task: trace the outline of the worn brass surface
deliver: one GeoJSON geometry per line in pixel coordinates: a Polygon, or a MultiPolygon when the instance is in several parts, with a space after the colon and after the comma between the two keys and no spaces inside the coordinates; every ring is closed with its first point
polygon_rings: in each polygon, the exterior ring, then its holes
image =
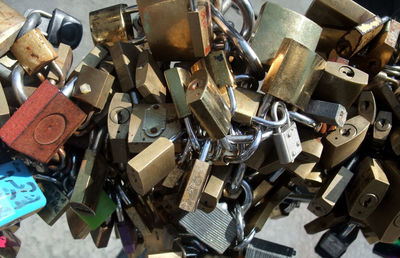
{"type": "Polygon", "coordinates": [[[211,212],[215,208],[219,201],[222,195],[224,188],[226,182],[232,171],[232,166],[213,166],[210,177],[205,187],[200,199],[201,209],[207,212],[211,212]]]}
{"type": "MultiPolygon", "coordinates": [[[[55,63],[58,64],[61,69],[62,73],[64,76],[66,78],[70,69],[72,64],[73,56],[72,50],[70,46],[62,43],[60,43],[59,48],[58,46],[57,53],[58,57],[55,59],[55,63]]],[[[53,70],[50,70],[47,76],[48,80],[52,79],[59,82],[59,78],[53,70]]]]}
{"type": "Polygon", "coordinates": [[[185,89],[188,85],[190,81],[190,73],[184,69],[175,67],[164,71],[164,74],[169,91],[174,104],[178,118],[183,118],[189,116],[191,113],[186,101],[185,89]]]}
{"type": "Polygon", "coordinates": [[[220,50],[218,51],[213,51],[205,58],[206,62],[206,66],[208,71],[219,89],[221,94],[226,93],[226,86],[236,87],[236,85],[232,70],[229,62],[228,61],[224,50],[220,50]]]}
{"type": "Polygon", "coordinates": [[[164,180],[162,184],[165,187],[170,188],[174,188],[185,172],[185,171],[177,167],[175,167],[167,176],[164,180]]]}

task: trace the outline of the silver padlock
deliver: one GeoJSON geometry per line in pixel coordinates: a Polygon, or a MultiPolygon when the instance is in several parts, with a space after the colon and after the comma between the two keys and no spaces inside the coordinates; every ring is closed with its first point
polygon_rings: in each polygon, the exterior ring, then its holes
{"type": "Polygon", "coordinates": [[[311,100],[305,112],[313,118],[320,122],[326,123],[330,125],[334,125],[342,128],[346,121],[347,117],[347,112],[344,106],[340,104],[331,102],[316,100],[311,100]]]}

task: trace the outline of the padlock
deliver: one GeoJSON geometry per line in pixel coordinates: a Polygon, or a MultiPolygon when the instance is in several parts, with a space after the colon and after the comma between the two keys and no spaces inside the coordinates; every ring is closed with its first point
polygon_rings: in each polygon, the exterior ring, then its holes
{"type": "Polygon", "coordinates": [[[128,177],[132,187],[138,194],[143,195],[147,194],[153,187],[167,176],[169,172],[173,170],[175,166],[175,154],[174,143],[170,139],[163,137],[159,137],[159,138],[133,158],[128,163],[127,171],[128,177]]]}
{"type": "Polygon", "coordinates": [[[305,16],[322,26],[330,27],[347,28],[355,26],[366,21],[371,18],[375,16],[374,14],[356,2],[349,0],[314,0],[308,9],[305,16]]]}
{"type": "Polygon", "coordinates": [[[210,177],[206,184],[203,192],[200,199],[199,208],[207,212],[211,212],[217,205],[222,195],[226,182],[232,171],[232,166],[213,166],[210,177]]]}
{"type": "Polygon", "coordinates": [[[128,93],[115,93],[110,103],[108,111],[108,116],[107,121],[109,138],[112,155],[112,159],[114,163],[126,163],[128,160],[128,144],[127,140],[129,131],[129,122],[131,117],[132,107],[131,99],[128,93]]]}
{"type": "Polygon", "coordinates": [[[313,118],[320,122],[321,122],[336,126],[341,127],[345,124],[347,117],[347,112],[344,106],[341,105],[341,104],[330,102],[318,100],[310,100],[310,101],[305,112],[313,118]]]}
{"type": "MultiPolygon", "coordinates": [[[[60,43],[59,47],[57,51],[58,56],[56,60],[55,58],[55,62],[60,68],[64,77],[66,78],[68,74],[72,64],[72,61],[73,57],[72,50],[70,46],[63,43],[60,43]]],[[[60,76],[57,76],[57,73],[52,70],[50,70],[47,76],[48,81],[49,80],[58,81],[61,79],[60,76]]]]}
{"type": "Polygon", "coordinates": [[[246,249],[246,251],[245,258],[262,258],[281,257],[285,257],[289,258],[295,256],[296,252],[293,248],[272,242],[259,238],[254,238],[249,244],[246,249]]]}
{"type": "Polygon", "coordinates": [[[162,184],[164,187],[169,188],[174,188],[183,175],[184,175],[185,171],[177,166],[167,175],[162,184]]]}
{"type": "Polygon", "coordinates": [[[313,213],[317,216],[323,216],[328,214],[334,207],[343,193],[353,176],[352,170],[357,160],[355,157],[350,162],[346,167],[342,166],[338,172],[327,182],[325,182],[313,199],[309,204],[307,208],[313,213]]]}
{"type": "Polygon", "coordinates": [[[118,232],[121,239],[121,240],[125,254],[127,255],[131,254],[135,252],[135,243],[133,239],[130,231],[131,229],[127,221],[125,221],[120,196],[116,193],[115,198],[117,204],[116,215],[117,220],[116,225],[116,227],[115,227],[118,232]]]}
{"type": "MultiPolygon", "coordinates": [[[[339,57],[336,51],[335,50],[337,43],[342,37],[344,35],[347,33],[347,30],[340,29],[327,27],[323,27],[323,29],[317,47],[316,52],[322,56],[324,58],[329,61],[333,61],[340,62],[336,60],[331,60],[336,58],[341,59],[345,59],[340,57],[339,57]],[[335,58],[332,57],[335,56],[335,58]]],[[[347,62],[349,61],[346,58],[347,62]]]]}
{"type": "Polygon", "coordinates": [[[72,208],[68,208],[66,212],[66,216],[68,225],[73,239],[85,239],[90,232],[90,229],[88,225],[80,218],[78,214],[73,211],[72,208]]]}
{"type": "Polygon", "coordinates": [[[193,60],[199,57],[205,56],[211,51],[210,38],[208,32],[211,25],[208,17],[210,16],[207,6],[210,1],[193,1],[194,5],[189,9],[190,1],[186,0],[181,0],[167,1],[163,0],[145,1],[141,0],[137,2],[139,9],[140,16],[144,31],[151,50],[156,60],[164,61],[185,60],[193,60]],[[200,5],[201,2],[205,2],[205,5],[200,5]],[[165,20],[163,17],[169,17],[165,20]]]}
{"type": "Polygon", "coordinates": [[[391,131],[393,125],[392,114],[391,112],[381,111],[379,111],[373,128],[373,143],[381,147],[384,145],[391,131]]]}
{"type": "Polygon", "coordinates": [[[201,196],[201,194],[209,176],[209,172],[212,166],[206,161],[207,155],[209,151],[211,143],[208,139],[204,144],[201,153],[200,158],[196,159],[191,171],[184,191],[182,197],[180,201],[179,208],[186,211],[190,212],[194,212],[197,208],[197,206],[201,196]]]}
{"type": "Polygon", "coordinates": [[[323,138],[324,149],[321,158],[321,164],[324,168],[328,169],[332,168],[336,166],[345,160],[354,153],[355,153],[363,141],[367,133],[370,124],[368,120],[363,117],[359,115],[346,121],[345,125],[341,128],[337,128],[334,132],[330,133],[326,138],[323,138]]]}
{"type": "Polygon", "coordinates": [[[30,75],[32,75],[36,73],[51,62],[57,58],[57,55],[53,48],[44,36],[39,29],[35,28],[36,29],[31,30],[15,41],[10,50],[17,59],[26,72],[30,75]]]}
{"type": "Polygon", "coordinates": [[[385,104],[390,107],[394,115],[397,119],[400,119],[400,102],[397,98],[393,92],[391,87],[388,83],[380,82],[379,81],[372,89],[374,94],[379,101],[383,104],[385,104]]]}
{"type": "Polygon", "coordinates": [[[323,216],[318,217],[310,222],[304,225],[304,227],[305,231],[309,234],[315,234],[324,231],[337,225],[345,222],[348,221],[348,215],[346,212],[346,207],[342,207],[342,205],[337,205],[341,207],[335,207],[332,211],[327,214],[323,216]]]}
{"type": "Polygon", "coordinates": [[[112,231],[114,225],[114,221],[111,216],[96,229],[90,232],[92,239],[94,243],[97,248],[103,248],[107,247],[112,231]]]}
{"type": "Polygon", "coordinates": [[[98,110],[102,110],[107,102],[108,96],[114,81],[115,77],[108,73],[89,66],[83,66],[77,80],[76,85],[72,94],[73,98],[83,102],[87,103],[93,107],[98,110]]]}
{"type": "Polygon", "coordinates": [[[93,140],[89,143],[89,147],[86,151],[81,164],[72,195],[70,201],[70,205],[73,210],[80,213],[94,215],[103,185],[104,185],[107,169],[105,161],[100,152],[100,150],[104,141],[106,132],[105,128],[101,128],[97,133],[93,140]]]}
{"type": "Polygon", "coordinates": [[[276,53],[275,58],[261,88],[263,92],[278,98],[304,111],[307,106],[311,96],[319,81],[322,75],[323,70],[325,66],[325,62],[318,54],[292,39],[285,38],[276,53]]]}
{"type": "Polygon", "coordinates": [[[231,114],[226,104],[218,90],[213,80],[206,70],[201,70],[194,73],[191,78],[191,81],[186,92],[186,97],[187,103],[193,114],[212,139],[219,139],[223,138],[227,135],[230,128],[231,114]]]}
{"type": "Polygon", "coordinates": [[[388,21],[387,17],[381,19],[379,16],[376,16],[358,25],[344,35],[342,37],[338,42],[336,48],[337,53],[341,56],[346,58],[350,58],[356,54],[368,44],[371,40],[377,36],[382,29],[384,25],[384,23],[388,21]]]}
{"type": "Polygon", "coordinates": [[[358,114],[362,116],[367,119],[370,123],[372,125],[375,121],[377,110],[377,106],[375,100],[374,94],[370,91],[363,91],[360,95],[358,103],[358,114]]]}
{"type": "Polygon", "coordinates": [[[0,178],[1,176],[0,187],[1,205],[0,228],[4,228],[15,223],[15,221],[20,220],[37,212],[46,205],[46,199],[39,187],[22,161],[18,160],[14,160],[0,165],[0,178]]]}
{"type": "Polygon", "coordinates": [[[186,102],[186,98],[185,91],[190,81],[190,73],[186,70],[182,68],[176,67],[164,71],[164,75],[166,80],[167,86],[176,109],[177,117],[181,119],[190,116],[191,112],[186,102]]]}
{"type": "Polygon", "coordinates": [[[356,100],[363,89],[368,83],[368,75],[362,71],[350,66],[335,62],[327,62],[325,68],[324,72],[314,92],[313,97],[316,99],[337,103],[343,105],[348,111],[350,107],[356,100]]]}
{"type": "Polygon", "coordinates": [[[281,164],[286,164],[294,162],[295,158],[301,153],[302,149],[299,136],[297,129],[296,122],[291,122],[289,118],[288,125],[283,128],[279,128],[277,132],[273,134],[273,138],[278,156],[281,164]]]}
{"type": "Polygon", "coordinates": [[[50,226],[52,226],[65,212],[69,206],[69,200],[67,196],[61,191],[58,188],[55,184],[50,183],[46,182],[41,182],[43,183],[39,183],[39,187],[41,188],[43,193],[46,198],[47,202],[45,207],[38,212],[38,214],[43,220],[45,222],[50,226]]]}
{"type": "Polygon", "coordinates": [[[395,127],[391,133],[390,136],[390,141],[393,152],[398,156],[400,156],[400,127],[395,127]]]}
{"type": "Polygon", "coordinates": [[[120,42],[118,41],[126,42],[133,39],[134,36],[132,23],[130,14],[137,11],[137,9],[133,7],[129,7],[125,4],[118,4],[116,5],[97,10],[89,13],[89,19],[90,29],[93,41],[95,45],[106,44],[111,45],[115,42],[120,42]]]}
{"type": "Polygon", "coordinates": [[[165,103],[166,91],[165,81],[162,73],[156,62],[148,51],[144,51],[139,53],[137,59],[136,75],[135,76],[136,84],[136,88],[142,96],[146,102],[151,104],[160,103],[165,103]]]}
{"type": "Polygon", "coordinates": [[[369,74],[372,77],[379,73],[389,62],[392,56],[396,49],[396,45],[400,32],[400,23],[392,19],[385,24],[384,27],[378,36],[371,41],[370,45],[366,54],[362,56],[358,55],[353,57],[350,61],[352,65],[356,65],[362,70],[369,74]]]}
{"type": "Polygon", "coordinates": [[[108,55],[108,51],[104,48],[100,46],[95,46],[80,62],[70,75],[69,78],[70,79],[79,74],[84,66],[89,66],[93,68],[97,67],[98,64],[108,55]]]}
{"type": "Polygon", "coordinates": [[[37,160],[46,163],[52,158],[55,153],[81,124],[84,120],[86,115],[54,86],[47,81],[44,81],[28,100],[20,107],[0,130],[0,137],[8,146],[37,160]]]}
{"type": "Polygon", "coordinates": [[[0,2],[0,8],[2,11],[0,15],[0,25],[1,23],[0,32],[0,56],[3,56],[7,52],[8,52],[10,48],[13,44],[21,28],[25,22],[25,17],[15,10],[3,2],[0,2]]]}
{"type": "Polygon", "coordinates": [[[136,68],[138,60],[138,56],[141,51],[139,47],[133,44],[129,43],[119,42],[115,42],[114,45],[109,47],[109,51],[113,61],[122,92],[128,92],[132,91],[135,87],[135,78],[136,68]]]}
{"type": "Polygon", "coordinates": [[[253,191],[253,198],[252,205],[258,205],[258,204],[273,188],[275,183],[285,171],[286,170],[282,168],[275,171],[275,173],[270,176],[268,180],[262,180],[258,185],[253,191]]]}
{"type": "Polygon", "coordinates": [[[79,20],[57,8],[53,10],[52,15],[47,30],[47,39],[57,48],[61,43],[69,45],[73,49],[77,48],[81,41],[83,33],[82,23],[79,20]]]}
{"type": "Polygon", "coordinates": [[[10,111],[8,103],[2,86],[0,82],[0,128],[7,122],[10,117],[10,111]]]}
{"type": "Polygon", "coordinates": [[[267,2],[262,5],[257,23],[254,30],[255,34],[253,38],[250,41],[252,47],[264,65],[270,65],[273,59],[278,53],[278,51],[284,38],[291,38],[311,51],[315,51],[322,31],[322,28],[312,21],[300,14],[291,10],[282,7],[275,3],[267,2]]]}
{"type": "Polygon", "coordinates": [[[228,210],[226,203],[219,203],[215,209],[210,213],[206,213],[199,209],[193,212],[189,212],[179,219],[179,224],[186,229],[186,231],[196,236],[200,240],[214,250],[219,254],[223,254],[235,240],[236,236],[236,227],[234,219],[228,210]],[[218,224],[214,223],[218,220],[218,224]]]}
{"type": "MultiPolygon", "coordinates": [[[[167,103],[169,104],[156,104],[152,105],[146,104],[138,104],[133,106],[129,126],[128,145],[130,153],[139,153],[147,147],[157,139],[159,136],[169,138],[181,131],[181,126],[179,121],[173,104],[167,103]]],[[[178,152],[182,150],[178,140],[175,144],[175,150],[178,152]]]]}
{"type": "Polygon", "coordinates": [[[206,68],[212,78],[219,89],[221,94],[226,93],[226,87],[230,86],[231,87],[236,88],[236,85],[232,70],[232,69],[224,51],[220,50],[218,51],[211,51],[209,55],[205,58],[206,62],[206,68]]]}
{"type": "Polygon", "coordinates": [[[390,185],[383,169],[378,160],[368,157],[366,157],[360,164],[357,173],[347,189],[345,190],[349,214],[352,217],[362,220],[368,217],[373,212],[383,199],[390,185]]]}

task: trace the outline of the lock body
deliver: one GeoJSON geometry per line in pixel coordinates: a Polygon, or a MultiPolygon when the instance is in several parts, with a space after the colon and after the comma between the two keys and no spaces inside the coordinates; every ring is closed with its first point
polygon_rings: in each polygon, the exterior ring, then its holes
{"type": "Polygon", "coordinates": [[[360,95],[358,103],[358,113],[369,121],[371,125],[375,122],[377,110],[377,107],[374,95],[371,91],[363,91],[360,95]]]}
{"type": "Polygon", "coordinates": [[[31,30],[15,41],[10,50],[20,63],[26,72],[30,75],[32,75],[36,73],[51,62],[57,58],[57,55],[53,48],[44,36],[39,29],[35,28],[36,29],[31,30]]]}
{"type": "Polygon", "coordinates": [[[265,2],[261,8],[255,29],[255,34],[251,41],[251,46],[264,65],[270,65],[278,50],[279,49],[284,38],[291,38],[312,51],[316,49],[322,30],[322,28],[314,22],[303,16],[291,10],[282,7],[277,4],[270,2],[265,2]]]}
{"type": "Polygon", "coordinates": [[[85,239],[90,232],[90,229],[86,222],[81,219],[78,214],[73,211],[72,208],[68,208],[70,209],[67,209],[66,214],[67,221],[70,231],[71,234],[74,239],[85,239]]]}
{"type": "Polygon", "coordinates": [[[186,100],[193,114],[207,132],[210,137],[214,139],[221,139],[227,135],[230,127],[231,115],[227,106],[216,86],[213,80],[206,70],[200,70],[193,74],[191,78],[191,86],[189,86],[186,92],[186,100]]]}
{"type": "Polygon", "coordinates": [[[274,60],[261,88],[262,91],[280,99],[303,110],[305,110],[317,84],[322,75],[322,72],[325,66],[325,61],[316,53],[292,39],[285,38],[277,52],[274,60]]]}
{"type": "Polygon", "coordinates": [[[7,52],[8,52],[10,48],[13,44],[21,28],[25,22],[25,17],[15,10],[3,2],[0,2],[0,8],[2,11],[0,15],[0,56],[3,56],[7,52]]]}
{"type": "Polygon", "coordinates": [[[190,81],[190,73],[182,68],[172,68],[164,71],[164,75],[166,80],[167,86],[176,109],[177,117],[181,119],[190,115],[191,113],[186,101],[185,89],[188,85],[190,81]]]}
{"type": "Polygon", "coordinates": [[[376,120],[374,124],[373,133],[373,141],[376,145],[380,146],[384,145],[390,133],[393,126],[393,124],[392,113],[390,112],[383,111],[379,111],[376,120]]]}
{"type": "Polygon", "coordinates": [[[347,112],[344,106],[340,104],[331,102],[316,100],[311,100],[305,112],[313,118],[320,122],[326,123],[331,125],[335,125],[339,127],[343,127],[343,126],[346,121],[347,117],[347,112]]]}
{"type": "Polygon", "coordinates": [[[129,180],[133,188],[138,194],[143,195],[147,193],[158,183],[167,176],[169,172],[173,170],[175,166],[175,154],[174,145],[168,138],[160,137],[128,162],[128,166],[127,171],[129,180]]]}
{"type": "Polygon", "coordinates": [[[40,185],[44,195],[47,201],[46,206],[37,213],[49,226],[52,226],[65,212],[69,206],[69,200],[67,196],[65,196],[63,192],[59,190],[57,186],[51,183],[42,182],[40,185]]]}
{"type": "Polygon", "coordinates": [[[162,184],[164,187],[169,188],[174,188],[185,172],[184,170],[179,168],[180,167],[175,167],[167,176],[164,180],[162,184]]]}
{"type": "Polygon", "coordinates": [[[57,88],[47,81],[44,81],[28,100],[20,107],[0,130],[0,136],[5,143],[10,147],[29,156],[34,159],[46,163],[50,160],[58,149],[72,134],[81,124],[84,120],[86,116],[83,112],[57,89],[57,88]]]}
{"type": "Polygon", "coordinates": [[[226,87],[229,86],[236,88],[236,85],[231,66],[227,59],[225,52],[222,50],[217,51],[212,51],[205,59],[206,67],[205,67],[210,74],[218,88],[221,94],[226,93],[226,87]]]}
{"type": "MultiPolygon", "coordinates": [[[[57,52],[57,56],[59,56],[55,59],[55,63],[61,68],[62,73],[64,76],[66,78],[71,67],[72,63],[73,56],[71,47],[70,46],[63,43],[61,43],[58,48],[57,52]]],[[[52,80],[59,81],[60,79],[58,75],[52,70],[50,70],[47,76],[47,80],[52,80]]]]}
{"type": "Polygon", "coordinates": [[[297,129],[296,123],[292,122],[289,126],[285,128],[280,132],[273,134],[273,138],[276,148],[277,153],[281,164],[292,163],[299,154],[301,153],[302,149],[297,129]]]}
{"type": "Polygon", "coordinates": [[[73,78],[75,76],[79,74],[84,66],[89,66],[93,68],[97,67],[100,62],[108,55],[108,51],[104,48],[100,46],[95,46],[81,61],[77,66],[72,72],[69,78],[73,78]]]}
{"type": "Polygon", "coordinates": [[[133,32],[133,28],[131,19],[129,13],[125,13],[124,8],[128,6],[125,4],[118,4],[116,5],[97,10],[89,13],[89,21],[92,38],[95,45],[104,44],[112,45],[114,42],[118,42],[120,41],[125,42],[130,40],[134,38],[133,32]]]}
{"type": "Polygon", "coordinates": [[[92,239],[94,243],[97,248],[104,248],[108,246],[108,243],[111,236],[112,230],[114,225],[114,221],[110,218],[104,222],[96,229],[90,232],[92,239]]]}

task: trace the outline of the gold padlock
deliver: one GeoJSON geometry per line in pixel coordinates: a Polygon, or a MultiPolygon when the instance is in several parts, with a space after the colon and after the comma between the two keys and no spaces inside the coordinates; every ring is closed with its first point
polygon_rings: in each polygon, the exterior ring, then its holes
{"type": "Polygon", "coordinates": [[[30,75],[32,75],[36,73],[58,57],[56,53],[51,45],[38,28],[35,28],[25,34],[14,42],[10,49],[13,54],[17,59],[26,72],[30,75]]]}
{"type": "Polygon", "coordinates": [[[190,73],[183,68],[175,67],[164,71],[164,74],[170,94],[176,109],[177,115],[179,119],[187,117],[191,114],[190,110],[186,102],[185,88],[187,87],[190,81],[190,73]]]}
{"type": "Polygon", "coordinates": [[[84,66],[89,66],[95,68],[99,65],[100,62],[108,55],[108,51],[104,48],[100,46],[95,46],[82,60],[72,72],[68,79],[70,79],[79,74],[84,66]]]}
{"type": "Polygon", "coordinates": [[[322,33],[316,49],[316,52],[326,59],[329,59],[329,61],[333,61],[329,57],[333,54],[333,50],[335,54],[337,52],[333,49],[335,49],[338,42],[347,32],[347,30],[331,28],[329,27],[323,27],[322,33]]]}
{"type": "Polygon", "coordinates": [[[358,171],[352,182],[350,184],[346,191],[347,203],[350,216],[361,220],[367,218],[377,207],[384,197],[389,187],[389,182],[382,167],[378,161],[369,157],[367,157],[360,163],[358,171]]]}
{"type": "Polygon", "coordinates": [[[356,152],[359,147],[363,141],[367,133],[370,124],[368,120],[363,117],[358,115],[346,121],[345,125],[341,128],[337,128],[334,132],[330,133],[324,140],[323,138],[324,149],[321,158],[321,164],[324,168],[329,169],[334,167],[339,164],[345,160],[355,152],[356,152]]]}
{"type": "Polygon", "coordinates": [[[25,22],[25,17],[2,1],[0,3],[0,10],[2,10],[0,14],[0,56],[3,56],[7,52],[8,52],[10,48],[13,44],[21,28],[25,22]]]}
{"type": "Polygon", "coordinates": [[[218,90],[213,80],[206,70],[199,70],[192,75],[190,84],[186,92],[186,100],[193,114],[212,139],[220,139],[224,137],[228,134],[230,128],[231,114],[226,104],[218,90]]]}
{"type": "Polygon", "coordinates": [[[285,38],[276,54],[275,58],[261,88],[263,92],[278,98],[304,111],[307,106],[311,96],[322,74],[322,72],[325,66],[325,61],[316,53],[292,39],[285,38]]]}
{"type": "Polygon", "coordinates": [[[312,51],[316,49],[322,30],[322,28],[312,21],[300,14],[291,10],[282,7],[275,3],[267,2],[262,5],[258,19],[254,29],[255,33],[254,37],[250,40],[251,46],[254,50],[262,63],[265,65],[271,64],[272,60],[275,56],[284,38],[291,38],[312,51]]]}
{"type": "Polygon", "coordinates": [[[169,188],[174,188],[185,172],[185,171],[177,166],[167,175],[162,184],[164,187],[169,188]]]}
{"type": "Polygon", "coordinates": [[[266,180],[262,180],[253,191],[253,198],[252,205],[257,205],[269,192],[273,189],[273,185],[268,181],[266,180]]]}
{"type": "MultiPolygon", "coordinates": [[[[231,66],[227,59],[225,52],[222,50],[217,51],[213,51],[205,58],[206,66],[207,71],[209,72],[215,83],[219,89],[220,93],[222,94],[226,93],[226,87],[230,86],[231,87],[236,88],[236,85],[231,66]]],[[[194,71],[191,72],[194,73],[194,71]]],[[[203,60],[205,59],[200,59],[203,60]]]]}
{"type": "Polygon", "coordinates": [[[314,98],[316,99],[334,102],[342,105],[348,110],[355,101],[363,89],[368,83],[369,76],[362,71],[344,64],[335,62],[327,62],[323,74],[313,95],[314,98]]]}
{"type": "Polygon", "coordinates": [[[144,51],[138,54],[138,58],[135,77],[136,83],[136,88],[143,97],[146,102],[151,104],[160,103],[165,103],[166,92],[165,81],[162,73],[156,62],[148,51],[144,51]]]}

